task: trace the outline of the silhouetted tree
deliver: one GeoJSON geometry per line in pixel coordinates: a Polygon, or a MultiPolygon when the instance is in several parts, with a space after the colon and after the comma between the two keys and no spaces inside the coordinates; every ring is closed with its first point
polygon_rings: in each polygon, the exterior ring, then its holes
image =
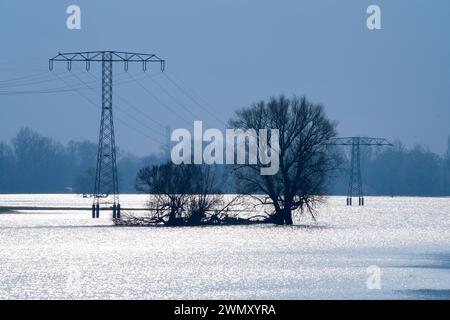
{"type": "Polygon", "coordinates": [[[186,207],[191,189],[192,166],[188,165],[174,165],[171,161],[167,163],[144,168],[138,171],[136,182],[136,190],[153,195],[150,205],[155,213],[155,217],[158,222],[163,222],[169,225],[177,225],[181,224],[181,220],[186,211],[186,207]]]}
{"type": "Polygon", "coordinates": [[[215,168],[209,165],[194,165],[191,173],[192,177],[191,182],[191,192],[188,203],[188,214],[187,221],[189,225],[199,225],[207,216],[207,212],[215,209],[217,210],[223,203],[223,199],[222,192],[218,185],[222,180],[217,175],[215,168]]]}
{"type": "Polygon", "coordinates": [[[337,166],[336,160],[328,150],[324,143],[336,136],[336,124],[327,118],[321,105],[311,103],[304,97],[296,97],[288,98],[281,96],[277,98],[272,98],[267,102],[262,101],[237,111],[230,124],[234,128],[239,128],[244,130],[255,129],[279,129],[279,172],[274,175],[260,175],[260,165],[241,165],[237,167],[236,176],[240,183],[240,190],[246,194],[261,193],[266,194],[266,198],[256,197],[264,205],[272,205],[274,210],[270,215],[267,221],[279,224],[293,224],[293,214],[297,212],[302,213],[306,211],[313,214],[315,205],[322,200],[321,196],[325,190],[328,176],[337,166]]]}
{"type": "Polygon", "coordinates": [[[153,223],[163,223],[170,226],[179,225],[197,225],[202,224],[207,217],[207,212],[217,207],[223,203],[223,198],[217,185],[216,178],[213,167],[206,165],[186,165],[188,164],[175,165],[170,161],[164,164],[143,168],[138,172],[136,182],[136,190],[151,194],[151,199],[149,203],[153,223]]]}

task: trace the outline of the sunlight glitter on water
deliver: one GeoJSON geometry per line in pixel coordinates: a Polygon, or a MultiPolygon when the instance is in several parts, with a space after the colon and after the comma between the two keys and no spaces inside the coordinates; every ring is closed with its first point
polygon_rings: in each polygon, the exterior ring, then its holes
{"type": "MultiPolygon", "coordinates": [[[[450,298],[450,198],[401,198],[367,197],[365,208],[345,206],[345,197],[331,197],[318,211],[317,222],[306,216],[293,227],[280,227],[265,225],[213,227],[162,228],[158,227],[114,227],[109,213],[102,214],[101,219],[91,220],[89,211],[62,213],[57,212],[0,214],[0,298],[84,298],[159,299],[163,298],[226,299],[268,298],[274,299],[321,298],[450,298]],[[381,268],[381,290],[369,290],[366,285],[368,276],[366,268],[374,264],[381,268]]],[[[89,207],[92,201],[75,195],[0,195],[0,206],[57,206],[89,207]]],[[[120,202],[131,207],[143,207],[148,199],[144,195],[123,195],[120,202]]]]}

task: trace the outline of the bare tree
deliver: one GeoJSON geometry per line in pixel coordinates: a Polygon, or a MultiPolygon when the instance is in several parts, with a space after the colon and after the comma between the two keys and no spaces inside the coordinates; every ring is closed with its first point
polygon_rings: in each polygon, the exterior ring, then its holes
{"type": "Polygon", "coordinates": [[[189,225],[198,225],[207,218],[207,213],[219,208],[223,203],[223,197],[220,188],[218,188],[218,184],[221,180],[217,176],[213,166],[207,165],[194,165],[191,172],[192,178],[192,193],[189,198],[188,209],[188,217],[187,221],[189,225]]]}
{"type": "Polygon", "coordinates": [[[332,153],[327,151],[326,142],[331,138],[336,136],[336,123],[331,121],[327,118],[321,105],[311,103],[304,97],[296,97],[288,98],[281,96],[277,98],[272,98],[267,102],[263,101],[238,110],[230,122],[231,127],[244,130],[255,129],[279,129],[279,171],[274,175],[260,175],[261,164],[252,165],[246,164],[237,166],[235,171],[241,192],[250,195],[263,193],[266,197],[256,197],[262,205],[271,205],[273,209],[268,215],[267,222],[279,224],[293,224],[293,214],[307,212],[314,216],[314,209],[317,203],[321,201],[328,175],[337,167],[337,162],[332,153]]]}
{"type": "Polygon", "coordinates": [[[154,199],[150,205],[156,213],[155,217],[158,221],[166,223],[168,225],[177,225],[179,224],[185,210],[185,206],[188,201],[191,181],[191,176],[190,171],[192,167],[188,165],[175,165],[168,161],[167,163],[150,167],[146,167],[138,171],[136,182],[136,190],[150,194],[154,199]]]}
{"type": "Polygon", "coordinates": [[[136,187],[139,191],[151,194],[151,200],[149,204],[151,208],[153,221],[155,223],[163,223],[170,226],[179,225],[201,225],[207,217],[207,212],[212,211],[220,206],[223,202],[223,198],[220,191],[217,187],[218,181],[213,167],[206,165],[176,165],[171,162],[141,169],[138,173],[136,183],[136,187]]]}

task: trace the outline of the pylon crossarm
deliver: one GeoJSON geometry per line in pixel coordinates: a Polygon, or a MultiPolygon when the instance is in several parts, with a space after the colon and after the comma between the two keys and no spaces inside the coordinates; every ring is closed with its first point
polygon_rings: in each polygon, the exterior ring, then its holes
{"type": "Polygon", "coordinates": [[[67,62],[67,66],[68,70],[71,70],[72,62],[86,62],[86,69],[89,69],[90,62],[100,62],[104,60],[105,53],[109,55],[109,61],[114,62],[124,62],[124,69],[128,71],[128,62],[137,62],[142,63],[143,70],[146,71],[148,63],[159,63],[161,71],[164,71],[165,67],[165,61],[154,54],[149,54],[129,52],[113,51],[90,51],[88,52],[60,53],[49,60],[49,69],[53,71],[53,62],[67,62]]]}
{"type": "Polygon", "coordinates": [[[324,144],[329,145],[336,145],[351,146],[355,144],[357,144],[367,146],[393,146],[389,141],[384,138],[361,137],[360,137],[342,137],[338,138],[335,138],[331,139],[324,144]]]}

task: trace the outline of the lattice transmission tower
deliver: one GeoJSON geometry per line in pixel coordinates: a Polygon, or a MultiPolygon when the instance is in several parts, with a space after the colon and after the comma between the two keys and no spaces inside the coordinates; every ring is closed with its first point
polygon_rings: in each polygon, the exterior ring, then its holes
{"type": "Polygon", "coordinates": [[[162,72],[165,67],[165,61],[154,54],[146,54],[129,52],[109,51],[94,51],[90,52],[60,53],[49,61],[49,69],[53,71],[53,66],[54,62],[66,62],[69,72],[72,68],[72,62],[84,62],[88,72],[92,61],[101,63],[102,69],[102,101],[100,130],[98,144],[97,159],[92,209],[92,218],[99,218],[100,204],[112,204],[113,218],[120,218],[120,210],[118,177],[113,115],[113,62],[122,62],[124,66],[124,70],[128,72],[128,66],[130,62],[134,63],[137,62],[142,63],[142,68],[145,73],[148,63],[159,63],[162,72]]]}
{"type": "Polygon", "coordinates": [[[352,199],[353,195],[358,196],[358,202],[359,206],[364,206],[364,201],[363,186],[361,172],[361,165],[360,152],[361,146],[391,146],[393,145],[384,138],[362,137],[344,137],[342,138],[335,138],[330,140],[327,144],[332,145],[351,146],[351,160],[349,172],[349,180],[347,194],[347,205],[350,206],[352,205],[352,199]]]}

